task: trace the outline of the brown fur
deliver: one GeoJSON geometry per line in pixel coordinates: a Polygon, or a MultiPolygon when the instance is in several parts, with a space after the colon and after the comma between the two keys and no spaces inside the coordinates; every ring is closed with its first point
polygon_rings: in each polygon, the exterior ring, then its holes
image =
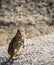
{"type": "Polygon", "coordinates": [[[19,29],[18,28],[16,35],[15,36],[11,41],[8,47],[8,54],[10,55],[10,59],[14,59],[14,58],[17,54],[19,51],[21,47],[24,43],[25,37],[26,39],[25,30],[19,29]]]}

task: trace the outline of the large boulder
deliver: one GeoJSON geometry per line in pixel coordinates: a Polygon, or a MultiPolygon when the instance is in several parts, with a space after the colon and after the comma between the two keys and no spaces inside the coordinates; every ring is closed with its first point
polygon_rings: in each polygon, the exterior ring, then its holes
{"type": "Polygon", "coordinates": [[[54,65],[54,40],[53,42],[54,38],[54,34],[50,34],[52,35],[47,35],[35,38],[33,38],[25,40],[25,47],[21,49],[23,50],[19,51],[21,52],[21,55],[15,60],[14,61],[8,60],[8,56],[7,49],[8,45],[1,48],[0,49],[0,65],[54,65]]]}

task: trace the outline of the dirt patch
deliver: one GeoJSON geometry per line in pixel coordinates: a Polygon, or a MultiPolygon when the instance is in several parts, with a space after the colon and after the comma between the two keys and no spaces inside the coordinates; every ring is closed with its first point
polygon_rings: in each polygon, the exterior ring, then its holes
{"type": "Polygon", "coordinates": [[[0,40],[1,38],[0,43],[1,44],[3,45],[4,44],[9,42],[6,42],[8,38],[8,41],[12,39],[16,33],[17,29],[21,26],[25,27],[26,34],[27,38],[35,37],[43,35],[48,34],[54,33],[54,0],[22,0],[24,1],[20,0],[14,0],[16,1],[11,0],[13,1],[6,0],[8,1],[4,0],[6,1],[2,1],[2,5],[0,9],[0,32],[2,32],[0,35],[0,40]],[[5,40],[4,38],[5,36],[5,40]]]}

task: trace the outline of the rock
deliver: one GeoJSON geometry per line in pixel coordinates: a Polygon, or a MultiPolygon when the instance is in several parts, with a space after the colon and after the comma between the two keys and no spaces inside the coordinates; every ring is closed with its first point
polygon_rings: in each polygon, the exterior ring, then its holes
{"type": "Polygon", "coordinates": [[[1,47],[0,50],[0,65],[54,65],[54,40],[53,42],[54,38],[54,34],[50,34],[52,35],[47,35],[35,38],[27,39],[25,41],[25,47],[21,49],[20,53],[21,51],[21,54],[16,60],[12,61],[13,60],[8,60],[8,56],[7,49],[8,45],[6,46],[1,47]]]}

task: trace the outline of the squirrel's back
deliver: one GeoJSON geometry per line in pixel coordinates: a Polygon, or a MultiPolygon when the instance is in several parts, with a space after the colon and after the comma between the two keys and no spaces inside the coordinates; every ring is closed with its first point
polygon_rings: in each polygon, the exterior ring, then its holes
{"type": "Polygon", "coordinates": [[[25,29],[18,29],[16,34],[14,38],[13,38],[9,44],[8,48],[8,52],[11,57],[12,57],[16,54],[15,50],[18,51],[19,51],[20,47],[24,44],[24,41],[26,37],[24,30],[25,29]]]}

